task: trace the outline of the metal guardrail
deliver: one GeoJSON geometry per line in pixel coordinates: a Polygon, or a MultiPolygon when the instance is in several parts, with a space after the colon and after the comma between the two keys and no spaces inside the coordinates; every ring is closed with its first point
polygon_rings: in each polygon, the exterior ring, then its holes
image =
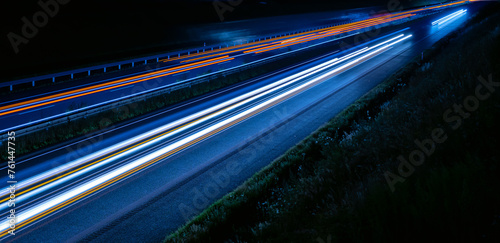
{"type": "Polygon", "coordinates": [[[17,80],[4,82],[0,82],[0,88],[5,87],[10,87],[10,91],[14,90],[14,85],[27,84],[31,83],[34,88],[36,82],[50,80],[55,83],[57,78],[65,77],[66,75],[70,79],[74,79],[75,75],[87,73],[87,76],[92,76],[93,71],[102,70],[105,74],[107,70],[113,68],[121,70],[122,66],[129,65],[132,67],[139,65],[151,63],[157,63],[161,60],[173,57],[187,56],[204,52],[210,50],[215,50],[229,47],[239,45],[266,40],[302,33],[319,29],[331,27],[351,23],[354,21],[349,21],[332,25],[305,29],[289,32],[285,32],[253,39],[245,42],[241,41],[238,42],[224,43],[179,51],[159,54],[110,63],[98,65],[49,74],[33,77],[25,78],[17,80]]]}
{"type": "Polygon", "coordinates": [[[210,50],[215,50],[259,41],[272,39],[290,35],[302,33],[318,29],[331,27],[343,24],[351,23],[351,21],[339,24],[313,28],[305,29],[291,32],[287,32],[269,35],[244,42],[244,41],[224,43],[179,51],[159,54],[143,57],[93,66],[76,69],[55,73],[20,79],[18,80],[3,82],[0,83],[0,88],[9,87],[12,92],[15,85],[26,84],[32,83],[32,87],[35,87],[36,82],[52,80],[54,84],[58,78],[69,77],[66,79],[74,79],[76,75],[86,73],[88,77],[93,76],[94,71],[102,71],[106,73],[108,69],[116,69],[121,70],[122,66],[129,65],[133,67],[140,65],[151,63],[157,63],[161,60],[168,59],[172,57],[188,56],[192,54],[204,52],[210,50]]]}
{"type": "MultiPolygon", "coordinates": [[[[193,78],[179,83],[173,84],[167,87],[160,87],[160,89],[119,101],[93,108],[85,111],[81,111],[74,114],[65,115],[50,121],[41,122],[41,123],[24,128],[16,130],[16,134],[19,136],[46,129],[52,126],[64,124],[71,121],[84,118],[88,116],[96,114],[133,103],[161,95],[168,94],[174,91],[192,86],[200,83],[209,82],[218,78],[227,76],[228,75],[239,72],[267,63],[272,62],[285,57],[287,55],[281,55],[241,67],[237,67],[211,74],[208,74],[203,77],[193,78]]],[[[0,134],[0,140],[6,138],[7,134],[0,134]]]]}
{"type": "MultiPolygon", "coordinates": [[[[284,32],[272,35],[269,35],[251,40],[228,43],[224,43],[179,51],[159,54],[110,63],[71,70],[50,74],[49,74],[0,83],[0,88],[7,87],[12,91],[16,85],[32,83],[33,88],[38,81],[46,81],[51,80],[54,84],[58,78],[68,77],[70,79],[74,79],[75,74],[87,74],[87,76],[92,76],[94,71],[102,70],[105,74],[108,69],[112,69],[112,68],[120,70],[125,65],[131,65],[133,68],[137,63],[138,65],[152,63],[158,63],[162,59],[170,59],[170,57],[178,57],[206,51],[207,50],[216,50],[225,47],[233,46],[270,39],[297,34],[320,29],[328,28],[340,25],[347,24],[354,22],[355,20],[345,22],[298,30],[299,31],[294,31],[284,32]]],[[[360,21],[365,19],[357,19],[356,21],[360,21]]]]}
{"type": "MultiPolygon", "coordinates": [[[[37,124],[22,128],[16,130],[16,134],[23,135],[42,130],[47,129],[48,127],[67,123],[68,121],[72,121],[113,109],[117,108],[139,101],[147,99],[161,95],[168,94],[173,91],[192,86],[200,83],[209,82],[218,78],[224,77],[228,75],[243,71],[272,62],[282,59],[291,55],[295,55],[295,51],[300,51],[308,48],[299,48],[297,50],[280,54],[246,64],[204,75],[200,77],[196,77],[182,81],[178,83],[172,84],[154,89],[132,97],[125,97],[121,100],[107,104],[91,108],[87,110],[64,114],[60,117],[49,121],[44,121],[37,124]]],[[[353,32],[360,33],[376,28],[380,28],[391,25],[397,25],[403,22],[411,21],[416,18],[408,18],[392,23],[386,23],[375,26],[365,28],[360,30],[348,32],[340,35],[332,36],[330,42],[353,34],[353,32]]],[[[0,140],[7,136],[6,134],[0,134],[0,140]]],[[[421,15],[420,17],[427,16],[425,15],[421,15]]]]}
{"type": "MultiPolygon", "coordinates": [[[[32,125],[22,128],[16,129],[16,133],[22,135],[46,129],[51,126],[67,123],[70,120],[74,120],[84,118],[88,116],[143,100],[160,95],[167,94],[173,91],[191,86],[197,84],[206,82],[235,73],[243,71],[248,69],[284,58],[304,48],[302,48],[292,52],[284,53],[266,58],[262,60],[258,60],[247,64],[212,73],[189,79],[167,86],[159,87],[153,90],[147,91],[142,94],[136,95],[132,97],[125,98],[121,100],[93,108],[87,110],[64,114],[60,117],[49,121],[43,121],[38,124],[32,125]]],[[[432,11],[427,13],[409,18],[407,18],[394,22],[386,23],[371,27],[367,27],[357,32],[358,33],[368,31],[374,28],[381,28],[390,25],[396,25],[429,15],[436,11],[432,11]]],[[[354,31],[330,37],[332,42],[333,41],[352,34],[354,31]]],[[[0,134],[0,140],[5,138],[6,134],[0,134]]]]}

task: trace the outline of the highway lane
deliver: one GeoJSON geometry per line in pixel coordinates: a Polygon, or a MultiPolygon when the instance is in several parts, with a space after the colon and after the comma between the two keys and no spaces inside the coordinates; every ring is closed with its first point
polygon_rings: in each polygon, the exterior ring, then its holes
{"type": "MultiPolygon", "coordinates": [[[[170,177],[166,182],[164,178],[157,182],[165,182],[164,184],[169,184],[180,176],[170,175],[171,172],[175,172],[179,173],[179,169],[181,170],[180,175],[185,174],[192,170],[196,170],[197,166],[204,165],[203,161],[211,160],[209,158],[216,158],[219,156],[230,153],[229,151],[234,151],[234,146],[241,144],[241,138],[248,138],[255,137],[255,134],[262,134],[262,131],[267,129],[273,126],[273,124],[289,119],[302,110],[310,108],[311,104],[325,96],[328,97],[332,92],[336,93],[336,102],[343,104],[349,100],[360,95],[368,87],[373,86],[377,82],[371,82],[371,80],[365,81],[366,87],[361,85],[360,89],[356,91],[357,89],[352,92],[345,94],[346,87],[353,87],[349,85],[358,83],[361,80],[367,76],[362,72],[371,73],[377,72],[375,70],[380,70],[380,67],[374,69],[378,63],[384,63],[384,60],[388,59],[394,61],[400,65],[401,61],[406,59],[406,61],[415,54],[418,53],[418,48],[414,49],[410,43],[390,50],[390,54],[385,54],[377,56],[356,67],[356,72],[348,71],[332,78],[317,86],[313,87],[309,90],[296,96],[292,99],[288,100],[277,106],[254,117],[247,121],[243,122],[239,125],[211,138],[209,141],[213,141],[213,139],[218,139],[219,143],[212,142],[207,145],[208,141],[203,142],[196,146],[171,158],[167,159],[168,163],[161,162],[161,168],[163,168],[163,172],[159,173],[157,169],[146,172],[147,174],[156,173],[157,177],[154,177],[158,180],[162,177],[170,177]],[[282,116],[287,117],[278,119],[270,125],[264,124],[265,122],[256,122],[253,119],[263,116],[268,118],[273,116],[272,110],[276,111],[276,107],[280,107],[284,105],[288,109],[293,109],[293,110],[281,112],[282,116]],[[408,51],[401,55],[396,55],[407,48],[411,48],[409,53],[408,51]],[[200,149],[205,149],[204,153],[198,153],[200,149]],[[198,159],[188,158],[192,156],[198,156],[198,159]],[[183,156],[188,157],[187,161],[182,159],[183,156]],[[237,133],[227,134],[233,130],[237,133]],[[393,59],[395,56],[402,60],[393,59]],[[207,146],[212,147],[207,150],[207,146]],[[200,155],[204,159],[200,159],[200,155]],[[215,150],[213,146],[217,147],[215,150]],[[359,79],[360,75],[362,79],[359,79]],[[328,85],[324,84],[328,82],[328,85]],[[343,99],[347,97],[349,99],[343,99]],[[338,98],[342,98],[339,101],[338,98]]],[[[419,32],[421,36],[417,39],[412,39],[412,42],[417,43],[417,45],[413,45],[421,48],[432,43],[428,38],[429,34],[428,30],[429,26],[424,25],[415,31],[415,37],[419,32]]],[[[448,28],[444,28],[434,32],[431,36],[438,35],[442,35],[453,28],[451,24],[448,28]]],[[[255,165],[262,165],[262,161],[258,159],[252,163],[248,164],[252,166],[260,167],[255,165]]],[[[131,190],[143,195],[148,195],[149,192],[154,190],[137,191],[131,190]]],[[[274,137],[270,142],[276,142],[276,140],[283,142],[279,137],[274,137]]],[[[386,63],[385,69],[381,69],[386,72],[389,67],[393,68],[386,63]]],[[[121,203],[128,204],[125,202],[110,202],[108,197],[107,203],[121,203]]],[[[105,218],[105,215],[109,215],[109,213],[100,215],[98,214],[100,218],[105,218]]],[[[118,207],[114,205],[113,209],[122,208],[126,208],[126,206],[118,207]]],[[[380,79],[380,72],[378,72],[375,78],[380,79]]],[[[263,146],[259,149],[272,148],[267,146],[263,146]]],[[[245,174],[255,170],[255,167],[254,170],[245,170],[245,174]]],[[[239,181],[246,176],[238,176],[239,181]]],[[[337,110],[343,106],[334,106],[337,110]]],[[[129,186],[134,183],[127,182],[128,187],[129,186]]],[[[144,179],[145,175],[141,174],[140,177],[144,179]]],[[[301,129],[311,129],[307,126],[301,129]]],[[[283,137],[290,137],[290,129],[288,135],[283,137]]],[[[293,141],[300,138],[290,139],[293,141]]],[[[285,144],[290,141],[284,140],[285,144]]],[[[264,154],[267,156],[274,153],[264,154]]],[[[114,190],[106,193],[116,192],[114,190]]],[[[292,123],[293,119],[287,122],[292,123]]],[[[386,76],[391,72],[389,72],[384,75],[386,76]]],[[[143,196],[137,195],[139,198],[143,196]]],[[[89,227],[88,223],[85,227],[89,227]]],[[[278,153],[281,150],[277,149],[278,153]]],[[[133,202],[133,201],[128,201],[128,203],[133,202]]],[[[235,184],[238,183],[236,179],[235,184]]],[[[392,66],[398,66],[397,64],[392,66]]],[[[260,154],[259,152],[254,154],[260,154]]],[[[250,156],[246,156],[247,159],[250,156]]],[[[156,187],[150,187],[151,189],[156,187]]],[[[119,194],[115,194],[116,197],[119,194]]],[[[176,222],[180,220],[178,218],[176,222]]],[[[123,197],[123,193],[122,196],[117,197],[123,197]]],[[[262,120],[266,121],[266,119],[262,120]]],[[[274,154],[276,154],[275,150],[274,154]]],[[[82,206],[88,205],[86,204],[82,206]]]]}
{"type": "MultiPolygon", "coordinates": [[[[285,78],[293,74],[293,72],[301,72],[307,69],[318,65],[325,56],[332,55],[328,53],[324,55],[303,63],[298,64],[276,72],[262,76],[256,79],[229,87],[217,92],[213,92],[209,94],[188,102],[182,103],[159,113],[150,116],[146,124],[142,123],[140,127],[136,127],[134,124],[141,122],[146,119],[138,120],[126,125],[128,129],[126,130],[122,127],[114,128],[110,131],[105,131],[108,133],[121,128],[120,135],[127,137],[133,137],[158,127],[165,123],[176,121],[200,110],[209,108],[214,104],[218,104],[269,84],[280,78],[285,78]],[[159,119],[161,118],[161,122],[156,121],[152,122],[152,118],[159,119]],[[208,99],[212,102],[203,102],[208,99]],[[290,73],[291,69],[295,70],[290,73]]],[[[21,178],[26,178],[46,169],[51,169],[53,165],[39,164],[35,162],[40,156],[33,156],[17,162],[17,166],[21,166],[21,172],[17,175],[21,178]]],[[[64,155],[66,161],[74,160],[89,153],[92,149],[75,148],[70,151],[64,151],[57,154],[62,158],[64,155]]],[[[119,140],[110,140],[114,136],[102,136],[107,139],[92,137],[87,138],[92,141],[91,145],[96,148],[101,147],[109,147],[121,141],[119,140]]],[[[365,47],[369,44],[380,40],[377,38],[368,42],[359,45],[352,49],[340,52],[338,50],[331,53],[343,54],[358,50],[365,47]]],[[[53,156],[56,151],[51,150],[50,152],[53,156]]]]}
{"type": "MultiPolygon", "coordinates": [[[[177,57],[162,61],[167,62],[168,69],[161,67],[157,71],[110,80],[96,84],[88,85],[70,90],[7,101],[0,103],[0,133],[43,121],[47,121],[56,117],[73,113],[79,110],[84,110],[120,99],[121,100],[138,94],[174,84],[179,80],[197,77],[207,71],[217,71],[241,65],[267,57],[261,54],[283,54],[287,47],[301,48],[322,42],[325,38],[362,29],[368,27],[401,20],[430,10],[444,8],[448,5],[441,5],[434,7],[429,7],[398,13],[379,16],[349,24],[287,36],[280,37],[221,49],[177,57]]],[[[464,1],[453,3],[460,4],[464,1]]]]}

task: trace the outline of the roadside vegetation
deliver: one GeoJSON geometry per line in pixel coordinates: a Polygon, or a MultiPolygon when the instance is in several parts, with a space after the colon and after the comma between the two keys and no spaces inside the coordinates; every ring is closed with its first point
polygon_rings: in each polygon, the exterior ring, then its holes
{"type": "Polygon", "coordinates": [[[437,43],[424,54],[424,61],[417,56],[413,62],[376,87],[338,115],[327,124],[230,193],[218,201],[177,231],[167,237],[166,242],[420,242],[500,242],[500,169],[498,148],[500,144],[500,58],[500,4],[493,3],[462,27],[437,43]],[[445,140],[422,149],[415,141],[423,143],[434,136],[445,140]],[[409,158],[413,151],[421,151],[425,156],[419,160],[409,158]],[[478,100],[477,86],[482,85],[481,92],[490,94],[478,100]],[[466,111],[460,114],[453,111],[460,105],[466,111]],[[414,164],[400,162],[399,156],[414,164]],[[487,82],[496,82],[496,86],[486,86],[487,82]]]}

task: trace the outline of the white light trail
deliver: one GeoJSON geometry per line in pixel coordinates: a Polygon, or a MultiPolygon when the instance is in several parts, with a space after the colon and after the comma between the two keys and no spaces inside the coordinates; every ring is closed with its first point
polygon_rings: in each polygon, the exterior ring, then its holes
{"type": "MultiPolygon", "coordinates": [[[[18,186],[18,191],[30,185],[68,171],[73,168],[83,165],[97,159],[116,152],[150,138],[192,121],[197,121],[185,126],[157,139],[128,150],[77,172],[38,188],[25,194],[17,199],[19,203],[36,194],[41,193],[52,188],[77,177],[115,161],[123,158],[128,155],[142,150],[148,147],[152,144],[173,136],[190,128],[215,117],[222,113],[217,111],[230,106],[234,109],[293,83],[336,65],[341,62],[371,50],[392,41],[405,36],[401,34],[395,37],[378,44],[370,48],[366,47],[338,59],[336,58],[313,67],[283,79],[215,106],[176,121],[107,148],[81,158],[73,162],[58,167],[23,181],[18,186]]],[[[8,202],[0,203],[0,210],[8,207],[8,202]]],[[[8,188],[4,188],[4,194],[8,196],[8,188]]]]}
{"type": "Polygon", "coordinates": [[[439,25],[447,22],[467,12],[467,9],[462,9],[458,11],[444,17],[433,22],[432,21],[432,25],[439,25]]]}

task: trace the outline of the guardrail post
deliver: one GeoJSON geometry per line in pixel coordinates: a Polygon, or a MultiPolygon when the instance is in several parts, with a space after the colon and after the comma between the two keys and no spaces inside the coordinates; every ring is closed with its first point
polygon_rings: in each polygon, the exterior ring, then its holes
{"type": "Polygon", "coordinates": [[[134,62],[132,62],[132,67],[134,67],[134,62]]]}
{"type": "Polygon", "coordinates": [[[157,57],[156,61],[159,62],[159,57],[157,57]]]}
{"type": "Polygon", "coordinates": [[[106,72],[107,68],[105,66],[104,68],[104,72],[106,72]]]}
{"type": "Polygon", "coordinates": [[[91,71],[89,69],[88,71],[88,76],[92,75],[91,74],[91,71]]]}
{"type": "Polygon", "coordinates": [[[52,81],[54,84],[55,80],[55,77],[52,77],[52,81]]]}
{"type": "Polygon", "coordinates": [[[32,81],[32,85],[34,88],[35,84],[35,81],[32,81]]]}
{"type": "Polygon", "coordinates": [[[121,64],[118,65],[119,70],[121,70],[121,64]]]}
{"type": "Polygon", "coordinates": [[[13,85],[10,85],[10,91],[14,90],[13,89],[13,85]]]}
{"type": "Polygon", "coordinates": [[[144,64],[147,64],[147,60],[145,60],[144,64]]]}
{"type": "Polygon", "coordinates": [[[74,74],[72,73],[71,75],[71,79],[73,79],[74,78],[74,74]]]}

